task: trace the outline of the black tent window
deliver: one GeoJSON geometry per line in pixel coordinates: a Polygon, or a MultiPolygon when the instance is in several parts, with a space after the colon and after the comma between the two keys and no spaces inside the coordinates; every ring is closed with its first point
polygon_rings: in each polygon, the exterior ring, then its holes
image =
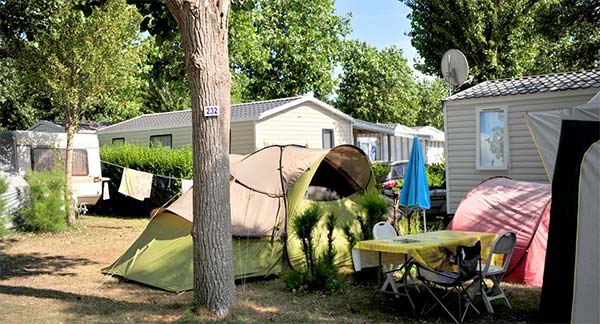
{"type": "Polygon", "coordinates": [[[329,201],[338,200],[349,196],[357,192],[359,188],[357,184],[345,174],[339,170],[335,168],[325,159],[319,166],[315,173],[307,190],[305,195],[305,199],[313,201],[329,201]]]}

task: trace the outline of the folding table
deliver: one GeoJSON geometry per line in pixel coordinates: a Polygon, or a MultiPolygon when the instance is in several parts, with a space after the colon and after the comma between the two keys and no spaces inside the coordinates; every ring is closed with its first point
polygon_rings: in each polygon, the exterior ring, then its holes
{"type": "Polygon", "coordinates": [[[448,250],[454,251],[458,245],[471,246],[480,240],[484,256],[496,237],[495,233],[443,230],[438,231],[373,240],[360,241],[352,248],[352,256],[355,270],[359,272],[362,268],[373,267],[380,267],[384,264],[403,264],[404,272],[401,279],[403,283],[403,292],[398,292],[394,284],[387,279],[382,283],[379,274],[378,284],[373,296],[377,293],[390,293],[400,296],[407,297],[414,311],[415,307],[407,288],[407,276],[410,269],[406,266],[413,262],[417,262],[436,270],[442,267],[448,250]],[[392,285],[393,292],[386,291],[387,285],[392,285]]]}

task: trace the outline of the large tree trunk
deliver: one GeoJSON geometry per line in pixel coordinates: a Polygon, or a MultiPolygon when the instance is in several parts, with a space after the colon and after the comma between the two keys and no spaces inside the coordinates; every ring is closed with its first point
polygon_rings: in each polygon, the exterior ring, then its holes
{"type": "Polygon", "coordinates": [[[72,202],[73,192],[72,186],[73,156],[73,140],[76,129],[76,127],[67,108],[67,116],[65,124],[65,128],[67,136],[67,143],[65,162],[65,180],[66,186],[64,195],[66,212],[67,223],[70,225],[74,225],[76,221],[76,217],[74,207],[72,202]]]}
{"type": "Polygon", "coordinates": [[[229,70],[228,47],[228,20],[230,0],[167,0],[167,6],[177,21],[182,38],[185,55],[185,63],[189,80],[192,105],[194,165],[194,214],[192,231],[194,258],[194,296],[196,303],[206,306],[219,317],[227,316],[231,306],[235,305],[235,290],[233,270],[229,186],[229,146],[230,94],[231,82],[229,70]],[[206,106],[220,106],[220,113],[219,117],[205,117],[202,110],[206,106]]]}

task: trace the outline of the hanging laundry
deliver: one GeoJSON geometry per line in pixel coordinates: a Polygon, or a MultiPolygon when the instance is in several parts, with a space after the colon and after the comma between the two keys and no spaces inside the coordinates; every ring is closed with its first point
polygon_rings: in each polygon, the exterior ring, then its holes
{"type": "Polygon", "coordinates": [[[123,174],[118,192],[123,194],[142,201],[146,198],[150,198],[152,184],[153,174],[126,168],[124,168],[123,174]]]}
{"type": "Polygon", "coordinates": [[[104,182],[103,185],[103,192],[102,197],[103,195],[103,200],[108,200],[110,199],[109,188],[108,182],[104,182]]]}
{"type": "Polygon", "coordinates": [[[182,193],[186,193],[188,190],[192,188],[193,184],[193,180],[182,179],[181,181],[182,183],[182,193]]]}
{"type": "Polygon", "coordinates": [[[170,182],[171,178],[165,177],[158,175],[154,175],[153,182],[153,186],[158,189],[162,190],[166,190],[170,186],[170,182]]]}

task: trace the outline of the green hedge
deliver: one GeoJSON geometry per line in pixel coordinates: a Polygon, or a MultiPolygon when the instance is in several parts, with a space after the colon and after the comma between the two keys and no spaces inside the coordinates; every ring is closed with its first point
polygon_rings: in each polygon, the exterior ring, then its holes
{"type": "MultiPolygon", "coordinates": [[[[135,145],[126,143],[118,145],[106,145],[101,147],[100,152],[101,160],[121,166],[150,173],[178,178],[192,179],[193,173],[193,158],[192,149],[188,147],[177,149],[167,149],[160,147],[150,147],[146,145],[135,145]]],[[[181,181],[172,179],[168,188],[163,190],[153,185],[151,197],[141,201],[122,195],[118,191],[123,172],[123,168],[106,163],[102,163],[102,175],[109,178],[110,199],[105,201],[101,200],[97,207],[98,212],[124,216],[148,216],[153,208],[160,207],[181,191],[181,181]]]]}
{"type": "Polygon", "coordinates": [[[428,183],[430,188],[446,188],[446,167],[445,162],[441,162],[443,163],[438,163],[432,164],[426,167],[426,172],[428,183]]]}

